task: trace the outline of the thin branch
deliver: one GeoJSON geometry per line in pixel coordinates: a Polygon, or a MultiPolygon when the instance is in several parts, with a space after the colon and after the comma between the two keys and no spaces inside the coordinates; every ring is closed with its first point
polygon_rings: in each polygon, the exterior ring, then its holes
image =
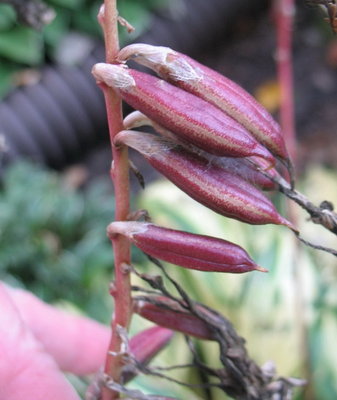
{"type": "MultiPolygon", "coordinates": [[[[289,381],[282,378],[277,378],[259,367],[249,357],[244,345],[244,340],[238,335],[230,322],[224,317],[208,307],[196,302],[192,300],[176,281],[169,276],[161,263],[157,259],[149,258],[158,267],[162,270],[166,277],[175,287],[182,298],[175,300],[178,307],[185,307],[186,311],[190,313],[206,323],[209,328],[214,331],[214,338],[218,342],[220,350],[220,359],[224,368],[220,370],[213,370],[207,367],[204,371],[213,376],[217,377],[220,381],[218,387],[235,399],[246,400],[271,400],[277,391],[279,395],[281,386],[283,395],[278,398],[282,399],[289,399],[289,394],[293,389],[288,385],[289,381]]],[[[151,286],[155,281],[156,289],[161,291],[167,297],[168,290],[165,288],[163,280],[156,277],[151,280],[147,274],[145,279],[151,286]]],[[[160,300],[145,296],[136,297],[136,298],[155,303],[157,306],[170,308],[167,304],[161,303],[160,300]]],[[[170,299],[175,299],[174,295],[168,294],[170,299]]],[[[198,365],[202,367],[202,363],[198,365]]]]}
{"type": "Polygon", "coordinates": [[[324,201],[319,206],[315,206],[308,198],[301,193],[294,189],[291,189],[289,185],[285,180],[281,179],[273,179],[279,186],[279,190],[289,198],[295,202],[308,212],[310,216],[313,223],[322,225],[324,227],[328,230],[337,235],[337,214],[333,210],[333,206],[330,202],[324,201]]]}
{"type": "Polygon", "coordinates": [[[277,52],[276,52],[278,76],[281,93],[280,120],[281,125],[287,147],[289,149],[290,155],[294,162],[296,159],[296,143],[294,111],[293,86],[292,40],[293,24],[293,20],[295,12],[294,0],[275,0],[275,8],[277,32],[277,52]]]}
{"type": "MultiPolygon", "coordinates": [[[[308,212],[313,223],[322,225],[325,228],[336,235],[337,235],[337,214],[333,210],[334,208],[331,202],[323,201],[319,206],[315,206],[305,195],[290,187],[289,183],[280,177],[271,177],[266,171],[260,170],[260,172],[276,183],[278,184],[279,191],[292,200],[308,212]]],[[[298,232],[294,232],[298,239],[303,243],[315,249],[324,251],[337,257],[337,251],[333,249],[323,246],[314,244],[302,238],[298,232]]]]}
{"type": "Polygon", "coordinates": [[[131,368],[131,370],[135,371],[142,374],[147,375],[155,376],[159,378],[164,379],[170,382],[175,383],[182,386],[193,388],[217,387],[221,387],[221,383],[193,384],[189,384],[161,373],[158,371],[167,371],[182,368],[193,367],[197,366],[192,364],[179,365],[167,367],[149,367],[143,363],[139,362],[135,357],[133,357],[131,353],[125,354],[124,360],[127,368],[131,368]]]}

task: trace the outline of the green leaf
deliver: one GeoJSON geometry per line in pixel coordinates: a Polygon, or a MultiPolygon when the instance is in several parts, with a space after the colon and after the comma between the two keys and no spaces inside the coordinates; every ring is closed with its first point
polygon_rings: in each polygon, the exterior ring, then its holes
{"type": "Polygon", "coordinates": [[[14,9],[9,5],[4,4],[0,4],[0,31],[3,31],[8,29],[12,27],[16,20],[16,15],[14,9]]]}
{"type": "Polygon", "coordinates": [[[42,35],[30,28],[20,26],[9,31],[1,33],[0,38],[0,55],[13,61],[30,65],[38,65],[43,60],[43,48],[42,35]]]}
{"type": "Polygon", "coordinates": [[[102,31],[97,21],[97,16],[101,3],[92,4],[90,8],[85,8],[82,12],[74,14],[73,20],[74,28],[81,32],[85,32],[93,36],[100,37],[102,36],[102,31]]]}
{"type": "Polygon", "coordinates": [[[12,77],[14,72],[12,64],[7,62],[1,62],[0,67],[0,98],[7,94],[9,92],[13,85],[12,84],[12,77]]]}
{"type": "Polygon", "coordinates": [[[310,345],[312,364],[314,368],[314,385],[317,397],[321,400],[326,400],[335,399],[337,395],[337,386],[336,382],[337,376],[337,372],[335,360],[335,352],[333,351],[335,344],[335,340],[337,332],[337,325],[335,317],[332,313],[326,312],[319,315],[309,332],[310,345]]]}
{"type": "Polygon", "coordinates": [[[63,299],[72,302],[92,316],[105,322],[109,318],[111,305],[108,286],[113,266],[113,255],[110,242],[105,235],[106,226],[113,218],[113,200],[111,196],[110,182],[105,181],[97,182],[81,193],[64,187],[60,176],[27,163],[17,163],[5,171],[0,192],[0,278],[6,282],[24,287],[48,301],[63,299]]]}

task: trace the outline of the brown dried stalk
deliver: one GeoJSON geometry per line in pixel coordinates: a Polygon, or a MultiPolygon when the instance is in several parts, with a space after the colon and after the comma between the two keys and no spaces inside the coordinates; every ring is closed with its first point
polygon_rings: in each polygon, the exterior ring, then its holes
{"type": "MultiPolygon", "coordinates": [[[[167,302],[162,303],[163,311],[169,309],[175,312],[177,308],[183,308],[185,312],[197,318],[213,332],[213,339],[219,343],[219,358],[224,368],[218,369],[210,368],[199,362],[193,350],[194,367],[202,368],[204,373],[210,376],[216,377],[218,382],[209,385],[216,386],[235,399],[246,400],[271,400],[277,395],[280,400],[289,399],[294,387],[304,385],[303,381],[298,379],[277,377],[274,370],[270,366],[261,368],[250,358],[245,347],[245,341],[237,333],[228,319],[206,306],[192,300],[178,283],[168,275],[162,264],[156,259],[149,257],[152,262],[161,270],[163,274],[173,285],[178,292],[179,297],[174,296],[166,287],[161,277],[141,274],[133,270],[139,277],[145,281],[158,293],[164,296],[171,302],[172,306],[167,302]]],[[[147,301],[160,307],[161,303],[157,298],[148,295],[148,291],[144,289],[144,295],[138,295],[133,298],[136,300],[147,301]]],[[[158,373],[158,371],[138,365],[138,370],[143,373],[149,374],[153,373],[162,378],[167,378],[166,376],[158,373]]],[[[188,342],[192,351],[194,347],[188,342]]],[[[137,287],[138,292],[143,290],[137,287]]]]}
{"type": "Polygon", "coordinates": [[[305,210],[307,211],[310,216],[311,221],[316,224],[322,225],[324,228],[337,235],[337,213],[334,212],[334,205],[329,201],[323,200],[319,206],[314,205],[307,197],[298,191],[292,188],[287,181],[280,177],[272,177],[265,171],[260,170],[260,172],[278,184],[278,190],[289,198],[295,202],[305,210]]]}

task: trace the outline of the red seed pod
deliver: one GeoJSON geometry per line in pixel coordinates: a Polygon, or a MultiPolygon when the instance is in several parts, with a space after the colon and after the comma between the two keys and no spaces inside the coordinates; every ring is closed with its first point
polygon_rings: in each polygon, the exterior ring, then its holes
{"type": "Polygon", "coordinates": [[[146,364],[160,352],[169,342],[172,339],[174,332],[171,330],[157,326],[141,331],[130,339],[130,349],[134,357],[140,362],[146,364]]]}
{"type": "Polygon", "coordinates": [[[252,133],[260,143],[261,143],[275,155],[285,160],[289,160],[289,157],[280,127],[264,107],[260,104],[248,93],[241,87],[234,82],[215,71],[201,64],[189,57],[166,47],[154,46],[140,43],[127,46],[121,50],[118,57],[119,61],[124,62],[129,59],[132,58],[140,64],[144,65],[157,72],[158,75],[169,82],[209,102],[230,115],[252,133]]]}
{"type": "Polygon", "coordinates": [[[244,249],[233,243],[221,239],[203,235],[194,234],[162,227],[149,223],[132,221],[128,222],[122,221],[117,221],[110,224],[107,229],[108,236],[113,239],[116,234],[121,234],[127,237],[130,241],[147,254],[154,257],[182,267],[203,271],[213,272],[240,273],[248,272],[254,270],[266,272],[267,270],[256,265],[244,249]]]}
{"type": "Polygon", "coordinates": [[[266,159],[271,165],[275,165],[275,160],[271,153],[256,141],[245,128],[218,108],[196,96],[153,76],[118,65],[99,63],[94,66],[92,72],[96,80],[116,89],[124,100],[130,105],[143,113],[156,122],[185,140],[214,155],[236,157],[257,156],[266,159]]]}
{"type": "Polygon", "coordinates": [[[153,322],[158,325],[189,335],[206,340],[214,340],[214,333],[204,321],[186,311],[185,309],[176,302],[164,297],[154,297],[154,296],[147,299],[134,299],[134,312],[146,319],[153,322]]]}
{"type": "MultiPolygon", "coordinates": [[[[263,190],[274,190],[277,188],[277,184],[259,171],[268,169],[268,175],[275,178],[280,176],[275,168],[269,168],[269,163],[263,159],[258,157],[243,158],[223,157],[217,157],[201,151],[203,156],[207,158],[212,162],[217,163],[222,168],[227,171],[240,176],[257,187],[263,190]]],[[[193,151],[199,151],[195,146],[189,144],[185,141],[180,140],[176,135],[157,124],[138,111],[134,111],[125,117],[123,124],[126,130],[137,128],[144,126],[152,126],[157,133],[178,143],[189,148],[193,151]]]]}
{"type": "MultiPolygon", "coordinates": [[[[169,342],[172,338],[174,334],[172,330],[157,326],[155,326],[144,330],[140,332],[131,338],[129,344],[132,355],[138,362],[147,365],[169,342]]],[[[124,369],[122,374],[124,383],[130,381],[135,375],[134,370],[124,369]]]]}
{"type": "Polygon", "coordinates": [[[222,215],[252,224],[277,224],[284,225],[296,231],[292,224],[280,215],[279,215],[274,206],[258,189],[239,176],[225,171],[215,164],[210,163],[209,160],[178,145],[171,141],[141,132],[123,131],[116,136],[116,144],[125,144],[140,152],[148,160],[150,164],[191,197],[203,205],[222,215]]]}

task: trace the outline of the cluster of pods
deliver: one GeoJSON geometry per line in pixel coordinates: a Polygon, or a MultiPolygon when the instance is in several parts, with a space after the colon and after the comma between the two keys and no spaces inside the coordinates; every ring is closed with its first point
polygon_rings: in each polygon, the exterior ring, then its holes
{"type": "MultiPolygon", "coordinates": [[[[114,89],[124,101],[136,110],[124,119],[124,130],[116,135],[114,145],[131,147],[143,155],[153,167],[191,197],[208,208],[224,216],[251,224],[278,224],[296,230],[290,222],[279,214],[272,203],[261,191],[275,189],[275,183],[260,171],[266,171],[271,178],[279,176],[276,165],[283,165],[290,169],[291,165],[280,127],[263,107],[248,93],[232,81],[192,59],[168,48],[143,44],[132,44],[119,51],[117,64],[100,63],[95,65],[92,72],[97,81],[103,89],[109,87],[114,89]],[[130,68],[125,64],[131,59],[153,70],[157,76],[130,68]],[[150,125],[156,133],[149,133],[134,129],[150,125]]],[[[112,240],[118,235],[123,235],[148,255],[182,267],[204,271],[215,272],[241,273],[255,270],[267,271],[255,263],[243,248],[226,240],[169,229],[148,222],[130,221],[115,221],[108,226],[108,235],[112,240]]],[[[194,323],[183,318],[177,318],[175,314],[183,311],[166,307],[165,313],[160,305],[167,300],[162,298],[151,301],[135,302],[135,311],[159,325],[165,326],[186,332],[187,327],[195,326],[189,334],[198,331],[197,337],[213,339],[207,327],[196,328],[194,323]]]]}

